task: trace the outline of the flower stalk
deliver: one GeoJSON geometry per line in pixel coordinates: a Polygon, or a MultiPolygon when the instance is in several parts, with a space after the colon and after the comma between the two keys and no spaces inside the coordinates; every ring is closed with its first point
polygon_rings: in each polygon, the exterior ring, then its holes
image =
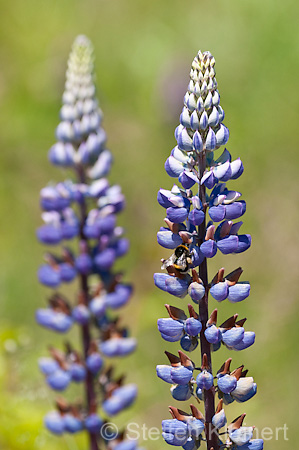
{"type": "Polygon", "coordinates": [[[119,186],[110,186],[107,178],[112,162],[112,155],[106,147],[106,136],[102,126],[102,114],[97,102],[93,77],[93,51],[90,41],[84,36],[79,36],[75,41],[69,58],[63,102],[60,114],[61,121],[56,130],[57,142],[49,150],[49,160],[54,165],[69,170],[69,179],[46,187],[41,190],[40,200],[44,224],[36,231],[39,241],[51,248],[45,257],[46,263],[39,268],[38,278],[43,285],[56,291],[50,297],[48,307],[37,310],[36,319],[41,326],[65,335],[73,326],[78,328],[81,349],[76,350],[73,342],[67,341],[65,349],[51,348],[49,357],[39,359],[39,365],[49,387],[57,392],[64,392],[71,383],[81,384],[84,388],[85,398],[78,401],[68,401],[61,397],[56,400],[56,409],[46,415],[45,424],[49,431],[56,434],[85,432],[89,438],[89,450],[96,450],[106,448],[116,450],[137,450],[137,442],[126,439],[125,430],[115,431],[112,436],[105,427],[105,422],[131,405],[136,398],[137,390],[135,384],[123,384],[124,375],[115,377],[114,368],[106,359],[128,355],[136,349],[136,339],[128,337],[128,329],[119,325],[120,317],[112,314],[128,302],[132,293],[132,286],[123,282],[122,275],[113,269],[115,261],[127,253],[129,245],[122,228],[116,225],[116,216],[125,206],[124,197],[119,186]],[[76,280],[80,289],[75,299],[70,300],[59,292],[60,287],[76,280]],[[54,246],[59,246],[56,252],[51,251],[54,246]]]}
{"type": "Polygon", "coordinates": [[[173,254],[167,259],[162,259],[162,268],[167,272],[154,274],[154,280],[157,287],[181,300],[188,294],[198,306],[198,315],[189,303],[188,307],[190,319],[182,308],[166,305],[169,318],[158,319],[158,328],[163,339],[169,342],[179,341],[183,351],[179,350],[179,357],[166,352],[170,365],[157,365],[157,376],[171,385],[171,394],[176,401],[187,401],[193,398],[199,403],[203,401],[203,413],[191,403],[189,413],[170,407],[171,419],[162,421],[162,435],[168,444],[182,447],[186,450],[195,450],[203,445],[209,450],[229,449],[240,450],[260,450],[264,447],[262,439],[252,439],[253,427],[243,427],[244,414],[234,420],[226,427],[227,420],[224,408],[234,401],[244,403],[256,394],[256,385],[252,377],[248,377],[243,365],[233,370],[229,369],[233,359],[228,358],[214,376],[212,369],[212,352],[218,351],[223,344],[232,351],[244,350],[252,345],[255,339],[254,332],[244,330],[245,319],[237,320],[238,313],[217,326],[218,309],[209,312],[209,293],[219,304],[226,299],[236,304],[249,296],[250,286],[249,282],[238,282],[243,270],[239,267],[224,277],[224,267],[220,269],[210,282],[208,276],[208,259],[215,257],[218,251],[224,254],[237,254],[246,251],[251,245],[251,235],[238,233],[243,222],[237,221],[246,211],[246,202],[240,199],[241,193],[227,188],[226,183],[241,176],[244,169],[240,159],[233,161],[227,148],[218,157],[215,152],[228,142],[229,132],[223,123],[224,116],[215,75],[215,59],[209,52],[199,53],[193,60],[187,92],[184,98],[184,105],[180,119],[180,123],[175,132],[176,144],[165,164],[166,173],[180,182],[181,186],[175,184],[171,190],[160,189],[158,193],[158,203],[166,209],[166,227],[161,227],[157,235],[158,243],[164,248],[173,250],[173,254]],[[184,352],[193,352],[200,342],[201,367],[184,352]],[[216,394],[220,401],[215,409],[216,394]],[[226,426],[225,433],[219,431],[226,426]],[[195,186],[195,195],[191,190],[195,186]]]}

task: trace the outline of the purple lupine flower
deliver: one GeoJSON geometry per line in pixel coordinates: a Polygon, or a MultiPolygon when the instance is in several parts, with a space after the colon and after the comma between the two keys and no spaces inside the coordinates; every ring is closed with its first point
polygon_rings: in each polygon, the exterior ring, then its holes
{"type": "MultiPolygon", "coordinates": [[[[204,402],[205,416],[205,427],[207,448],[217,450],[221,448],[262,448],[262,441],[252,439],[251,433],[236,423],[230,429],[228,443],[223,443],[215,431],[226,425],[226,416],[223,407],[234,401],[245,402],[255,395],[257,388],[252,377],[247,377],[243,365],[230,372],[230,357],[214,377],[212,369],[211,353],[220,349],[222,344],[230,350],[240,351],[249,347],[255,342],[255,333],[244,329],[245,319],[238,320],[238,313],[217,325],[217,308],[209,315],[208,293],[218,303],[227,300],[234,304],[244,300],[250,295],[250,284],[246,281],[239,281],[242,271],[240,267],[225,276],[224,268],[220,268],[212,281],[208,281],[207,259],[218,257],[219,252],[225,255],[242,253],[251,246],[251,236],[240,231],[242,224],[240,220],[246,212],[246,203],[234,185],[245,169],[240,158],[233,159],[228,149],[218,150],[228,142],[229,132],[224,123],[224,112],[220,104],[220,97],[215,76],[215,58],[208,52],[198,52],[192,63],[190,78],[178,127],[175,131],[176,144],[165,164],[165,169],[170,178],[177,178],[179,182],[158,190],[157,202],[165,209],[165,223],[157,233],[157,241],[168,253],[162,261],[162,272],[153,274],[155,285],[163,291],[177,297],[182,305],[187,294],[199,308],[198,312],[192,311],[189,318],[184,310],[166,304],[169,318],[158,319],[158,329],[163,339],[168,342],[179,342],[184,351],[192,351],[196,361],[196,348],[200,341],[201,363],[193,362],[180,350],[178,357],[165,351],[171,365],[157,365],[157,376],[171,385],[171,393],[174,399],[184,401],[193,396],[204,402]],[[221,400],[215,411],[215,398],[216,392],[221,400]]],[[[181,446],[186,450],[197,450],[202,439],[196,440],[188,427],[187,413],[179,412],[171,408],[172,420],[162,421],[163,438],[171,445],[181,446]]]]}
{"type": "Polygon", "coordinates": [[[56,130],[57,142],[51,147],[48,155],[51,164],[71,170],[67,180],[52,184],[42,189],[40,195],[43,224],[37,229],[37,238],[43,244],[52,248],[45,256],[45,263],[38,269],[38,280],[46,287],[56,289],[75,280],[79,283],[79,291],[72,302],[57,292],[50,297],[48,307],[37,309],[36,320],[43,327],[66,334],[72,326],[80,326],[83,352],[76,351],[68,342],[64,351],[50,347],[50,357],[39,359],[39,366],[48,386],[55,391],[64,391],[72,384],[84,384],[86,401],[80,406],[59,400],[56,405],[57,409],[45,416],[45,425],[53,434],[76,433],[84,430],[89,434],[90,450],[98,450],[99,445],[118,447],[124,440],[117,434],[112,442],[105,441],[100,432],[106,419],[98,414],[96,406],[101,406],[106,416],[114,415],[131,405],[138,393],[135,384],[120,386],[120,378],[115,377],[111,366],[106,370],[105,357],[125,356],[135,350],[136,340],[128,335],[128,329],[117,326],[118,318],[113,317],[113,310],[121,308],[128,302],[132,294],[132,286],[123,282],[120,274],[113,269],[115,261],[127,253],[129,245],[122,228],[117,225],[117,214],[124,208],[125,202],[120,186],[111,186],[107,179],[112,163],[112,156],[106,145],[106,135],[102,127],[102,114],[97,102],[93,80],[93,59],[91,42],[84,36],[79,36],[75,41],[69,58],[63,102],[60,112],[60,122],[56,130]],[[102,403],[97,397],[99,390],[104,392],[102,403]],[[57,244],[62,244],[61,250],[53,251],[57,244]],[[77,241],[69,247],[65,246],[70,240],[77,241]]]}

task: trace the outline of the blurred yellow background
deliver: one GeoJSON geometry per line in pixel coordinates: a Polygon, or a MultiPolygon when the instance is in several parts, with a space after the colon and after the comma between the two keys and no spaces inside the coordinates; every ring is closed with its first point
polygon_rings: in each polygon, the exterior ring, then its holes
{"type": "MultiPolygon", "coordinates": [[[[253,235],[252,250],[237,256],[215,257],[209,264],[210,280],[221,265],[229,272],[241,264],[244,269],[243,280],[249,280],[252,286],[251,297],[237,306],[225,302],[219,307],[222,320],[236,312],[248,318],[247,329],[256,331],[256,344],[245,352],[233,354],[233,368],[244,362],[258,385],[258,394],[245,405],[234,404],[226,409],[229,421],[247,411],[246,424],[254,424],[259,428],[288,426],[286,442],[282,434],[265,444],[265,448],[284,450],[296,447],[298,426],[296,413],[298,361],[298,137],[299,107],[298,84],[299,64],[298,3],[287,0],[222,0],[206,1],[152,0],[148,2],[133,0],[5,1],[1,0],[0,33],[0,262],[0,446],[2,450],[62,449],[77,450],[86,449],[85,437],[52,438],[43,428],[42,416],[52,407],[54,396],[46,387],[37,367],[37,358],[45,353],[48,343],[61,343],[64,339],[38,327],[34,319],[34,309],[44,305],[49,291],[37,284],[36,271],[42,260],[43,248],[35,240],[35,229],[40,225],[39,190],[51,180],[63,180],[67,174],[50,166],[47,157],[48,150],[55,140],[54,131],[57,124],[67,59],[74,38],[83,32],[91,39],[95,49],[98,96],[104,113],[104,127],[108,135],[108,145],[115,158],[110,180],[121,184],[127,198],[127,207],[120,220],[131,241],[131,252],[118,266],[127,268],[127,278],[135,283],[135,295],[124,313],[123,323],[129,324],[140,342],[137,353],[117,363],[119,370],[126,370],[128,380],[137,382],[140,394],[135,406],[115,419],[120,428],[128,421],[159,428],[161,420],[169,417],[167,405],[185,407],[172,400],[167,385],[155,377],[155,366],[165,362],[164,349],[176,351],[177,345],[162,341],[156,327],[156,318],[165,317],[164,302],[185,308],[187,301],[173,298],[153,287],[153,273],[160,270],[160,258],[170,256],[156,244],[156,232],[163,223],[164,212],[155,200],[159,187],[170,189],[173,181],[164,172],[164,162],[175,144],[173,132],[178,123],[191,62],[198,50],[210,50],[216,59],[217,80],[230,137],[227,147],[234,159],[240,156],[245,166],[244,176],[232,185],[242,192],[247,206],[243,229],[253,235]]],[[[141,444],[150,450],[169,448],[161,438],[157,441],[146,440],[141,444]]],[[[214,357],[214,368],[218,369],[230,353],[222,348],[214,357]]],[[[75,387],[69,395],[81,396],[80,387],[75,387]]],[[[211,309],[217,306],[212,298],[211,309]]]]}

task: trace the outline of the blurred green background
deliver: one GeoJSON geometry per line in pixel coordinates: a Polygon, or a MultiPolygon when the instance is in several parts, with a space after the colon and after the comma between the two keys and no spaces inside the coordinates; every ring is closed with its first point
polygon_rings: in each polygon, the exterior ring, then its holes
{"type": "MultiPolygon", "coordinates": [[[[186,301],[172,298],[154,288],[152,276],[160,267],[159,258],[169,256],[156,243],[156,232],[163,222],[164,213],[155,200],[159,187],[170,188],[173,184],[164,171],[164,162],[175,143],[173,133],[178,121],[191,62],[198,49],[211,51],[216,59],[217,81],[231,136],[227,147],[234,157],[241,157],[245,166],[245,175],[231,185],[242,192],[248,204],[243,229],[254,237],[251,250],[239,256],[215,257],[209,266],[210,279],[223,264],[228,272],[241,264],[244,269],[243,280],[251,280],[252,294],[248,300],[237,306],[224,302],[220,307],[220,321],[235,312],[248,317],[247,330],[256,330],[256,345],[247,350],[233,355],[233,368],[244,362],[258,384],[258,395],[245,405],[235,404],[226,409],[229,421],[246,410],[246,423],[274,429],[287,424],[287,442],[281,432],[264,446],[273,450],[296,448],[297,417],[296,413],[298,361],[298,212],[298,134],[299,108],[298,85],[299,64],[298,3],[290,0],[225,0],[206,1],[152,0],[148,2],[133,0],[5,1],[1,0],[0,33],[0,228],[0,260],[0,446],[1,450],[58,449],[82,450],[87,448],[84,437],[54,438],[43,429],[42,418],[53,402],[54,396],[46,387],[37,367],[36,358],[45,354],[47,345],[63,340],[36,326],[34,319],[34,309],[45,304],[48,291],[37,284],[36,271],[44,250],[35,241],[35,229],[40,223],[39,190],[51,180],[62,180],[67,174],[51,167],[47,160],[47,150],[54,142],[54,131],[57,124],[67,59],[73,41],[77,34],[85,33],[93,42],[95,49],[98,94],[104,114],[104,125],[115,160],[110,180],[121,184],[127,198],[127,208],[120,220],[131,240],[132,252],[120,264],[127,267],[127,279],[135,282],[135,294],[122,322],[131,324],[132,332],[140,340],[136,354],[120,362],[120,367],[128,372],[128,380],[138,382],[140,394],[136,406],[117,417],[118,426],[130,421],[158,428],[162,418],[168,418],[167,404],[183,407],[172,400],[168,388],[155,374],[155,364],[167,362],[162,351],[178,348],[163,341],[156,328],[157,317],[165,317],[164,302],[170,302],[178,307],[186,306],[186,301]]],[[[224,348],[214,356],[214,367],[218,368],[230,354],[224,348]]],[[[164,442],[145,439],[143,445],[149,449],[168,448],[164,442]]],[[[76,398],[81,395],[79,387],[73,391],[76,398]]],[[[212,298],[211,308],[217,307],[212,298]]]]}

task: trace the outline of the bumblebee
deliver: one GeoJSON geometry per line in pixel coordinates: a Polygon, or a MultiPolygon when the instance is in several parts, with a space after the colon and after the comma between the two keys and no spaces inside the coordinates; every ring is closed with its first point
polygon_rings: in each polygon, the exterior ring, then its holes
{"type": "Polygon", "coordinates": [[[183,274],[187,273],[190,268],[192,264],[191,255],[188,246],[183,244],[180,244],[175,250],[173,254],[167,259],[166,260],[162,260],[162,264],[161,269],[165,269],[169,272],[173,272],[175,271],[170,269],[174,269],[181,274],[183,274]]]}

